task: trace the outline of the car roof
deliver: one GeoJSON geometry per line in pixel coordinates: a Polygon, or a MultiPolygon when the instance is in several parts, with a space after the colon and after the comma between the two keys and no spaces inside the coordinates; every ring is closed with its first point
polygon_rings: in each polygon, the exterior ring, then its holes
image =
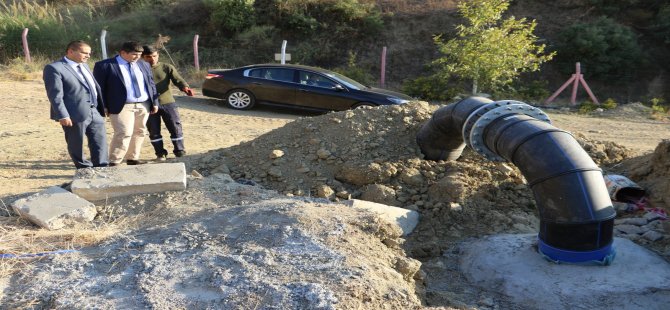
{"type": "Polygon", "coordinates": [[[269,63],[265,64],[259,64],[249,65],[238,68],[236,69],[245,69],[243,70],[263,67],[284,68],[293,69],[297,69],[306,70],[324,73],[332,73],[332,71],[321,68],[309,66],[292,64],[282,64],[272,63],[269,63]]]}

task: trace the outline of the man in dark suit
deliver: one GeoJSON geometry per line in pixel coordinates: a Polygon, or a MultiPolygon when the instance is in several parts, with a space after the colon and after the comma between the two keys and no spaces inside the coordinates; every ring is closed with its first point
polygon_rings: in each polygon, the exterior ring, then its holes
{"type": "Polygon", "coordinates": [[[141,57],[143,49],[142,45],[137,42],[124,42],[117,56],[97,62],[94,67],[93,74],[100,86],[105,104],[105,112],[109,116],[114,132],[109,148],[110,152],[109,156],[110,166],[115,166],[119,164],[125,159],[128,165],[134,165],[146,163],[140,159],[141,146],[147,134],[146,124],[150,113],[154,115],[158,110],[158,95],[150,66],[145,62],[137,62],[141,57]]]}
{"type": "Polygon", "coordinates": [[[50,118],[59,122],[64,131],[68,152],[76,168],[97,167],[104,167],[108,165],[108,151],[106,139],[106,132],[104,118],[104,105],[100,87],[95,81],[86,62],[90,58],[91,48],[88,44],[82,41],[73,41],[68,44],[65,57],[46,66],[43,71],[43,78],[48,98],[51,104],[50,118]],[[88,139],[91,161],[87,159],[84,150],[84,137],[88,139]]]}

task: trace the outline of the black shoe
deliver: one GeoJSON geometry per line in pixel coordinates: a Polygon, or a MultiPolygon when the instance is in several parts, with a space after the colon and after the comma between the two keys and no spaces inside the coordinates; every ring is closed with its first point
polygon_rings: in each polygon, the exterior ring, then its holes
{"type": "Polygon", "coordinates": [[[107,166],[112,167],[117,166],[120,164],[116,163],[109,163],[109,165],[107,166]]]}
{"type": "Polygon", "coordinates": [[[138,165],[145,164],[148,162],[141,160],[135,160],[130,159],[126,160],[127,165],[138,165]]]}
{"type": "Polygon", "coordinates": [[[168,151],[163,149],[164,150],[156,152],[156,157],[157,155],[156,161],[166,161],[168,153],[168,151]]]}
{"type": "Polygon", "coordinates": [[[180,151],[174,151],[174,155],[177,157],[181,157],[185,155],[186,153],[186,151],[182,150],[178,150],[180,151]]]}

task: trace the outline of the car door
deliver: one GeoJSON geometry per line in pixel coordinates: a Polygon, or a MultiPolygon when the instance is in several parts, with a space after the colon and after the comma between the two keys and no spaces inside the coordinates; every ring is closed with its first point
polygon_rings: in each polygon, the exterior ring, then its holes
{"type": "Polygon", "coordinates": [[[248,70],[245,74],[249,80],[248,87],[258,101],[282,104],[294,104],[295,94],[297,85],[294,81],[295,70],[288,68],[262,67],[248,70]]]}
{"type": "Polygon", "coordinates": [[[314,108],[333,110],[348,110],[357,100],[347,97],[351,94],[345,89],[336,89],[337,82],[321,74],[315,72],[298,70],[298,83],[295,101],[296,105],[314,108]]]}

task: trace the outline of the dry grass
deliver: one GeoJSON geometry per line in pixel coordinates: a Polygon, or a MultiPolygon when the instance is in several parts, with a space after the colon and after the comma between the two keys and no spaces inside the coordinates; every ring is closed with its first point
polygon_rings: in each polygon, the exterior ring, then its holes
{"type": "Polygon", "coordinates": [[[0,65],[0,80],[4,79],[7,80],[19,81],[36,80],[42,80],[42,69],[52,61],[40,56],[31,57],[31,62],[27,63],[24,58],[15,58],[9,61],[9,63],[5,65],[0,65]]]}
{"type": "MultiPolygon", "coordinates": [[[[17,217],[0,217],[0,254],[17,254],[15,255],[42,253],[52,251],[77,249],[96,244],[112,236],[120,231],[120,227],[125,227],[119,223],[104,223],[98,226],[88,225],[59,230],[48,230],[36,227],[23,218],[17,217]]],[[[7,258],[5,259],[0,259],[0,278],[5,278],[20,270],[29,266],[29,262],[36,260],[29,258],[7,258]]]]}
{"type": "MultiPolygon", "coordinates": [[[[26,219],[16,216],[0,216],[0,254],[13,254],[17,255],[41,253],[62,250],[75,250],[89,246],[93,246],[122,232],[139,227],[153,218],[160,216],[165,211],[149,210],[143,210],[132,215],[119,212],[118,206],[105,204],[99,207],[98,215],[92,223],[82,224],[65,229],[55,230],[49,230],[35,226],[26,219]]],[[[0,279],[6,278],[16,273],[31,267],[31,263],[40,259],[39,257],[15,258],[0,259],[0,279]]],[[[0,210],[5,214],[14,214],[6,204],[0,198],[0,210]]]]}
{"type": "Polygon", "coordinates": [[[207,69],[202,69],[201,67],[201,70],[197,71],[193,67],[189,67],[187,71],[183,74],[184,79],[188,82],[191,87],[201,87],[207,75],[207,69]]]}

